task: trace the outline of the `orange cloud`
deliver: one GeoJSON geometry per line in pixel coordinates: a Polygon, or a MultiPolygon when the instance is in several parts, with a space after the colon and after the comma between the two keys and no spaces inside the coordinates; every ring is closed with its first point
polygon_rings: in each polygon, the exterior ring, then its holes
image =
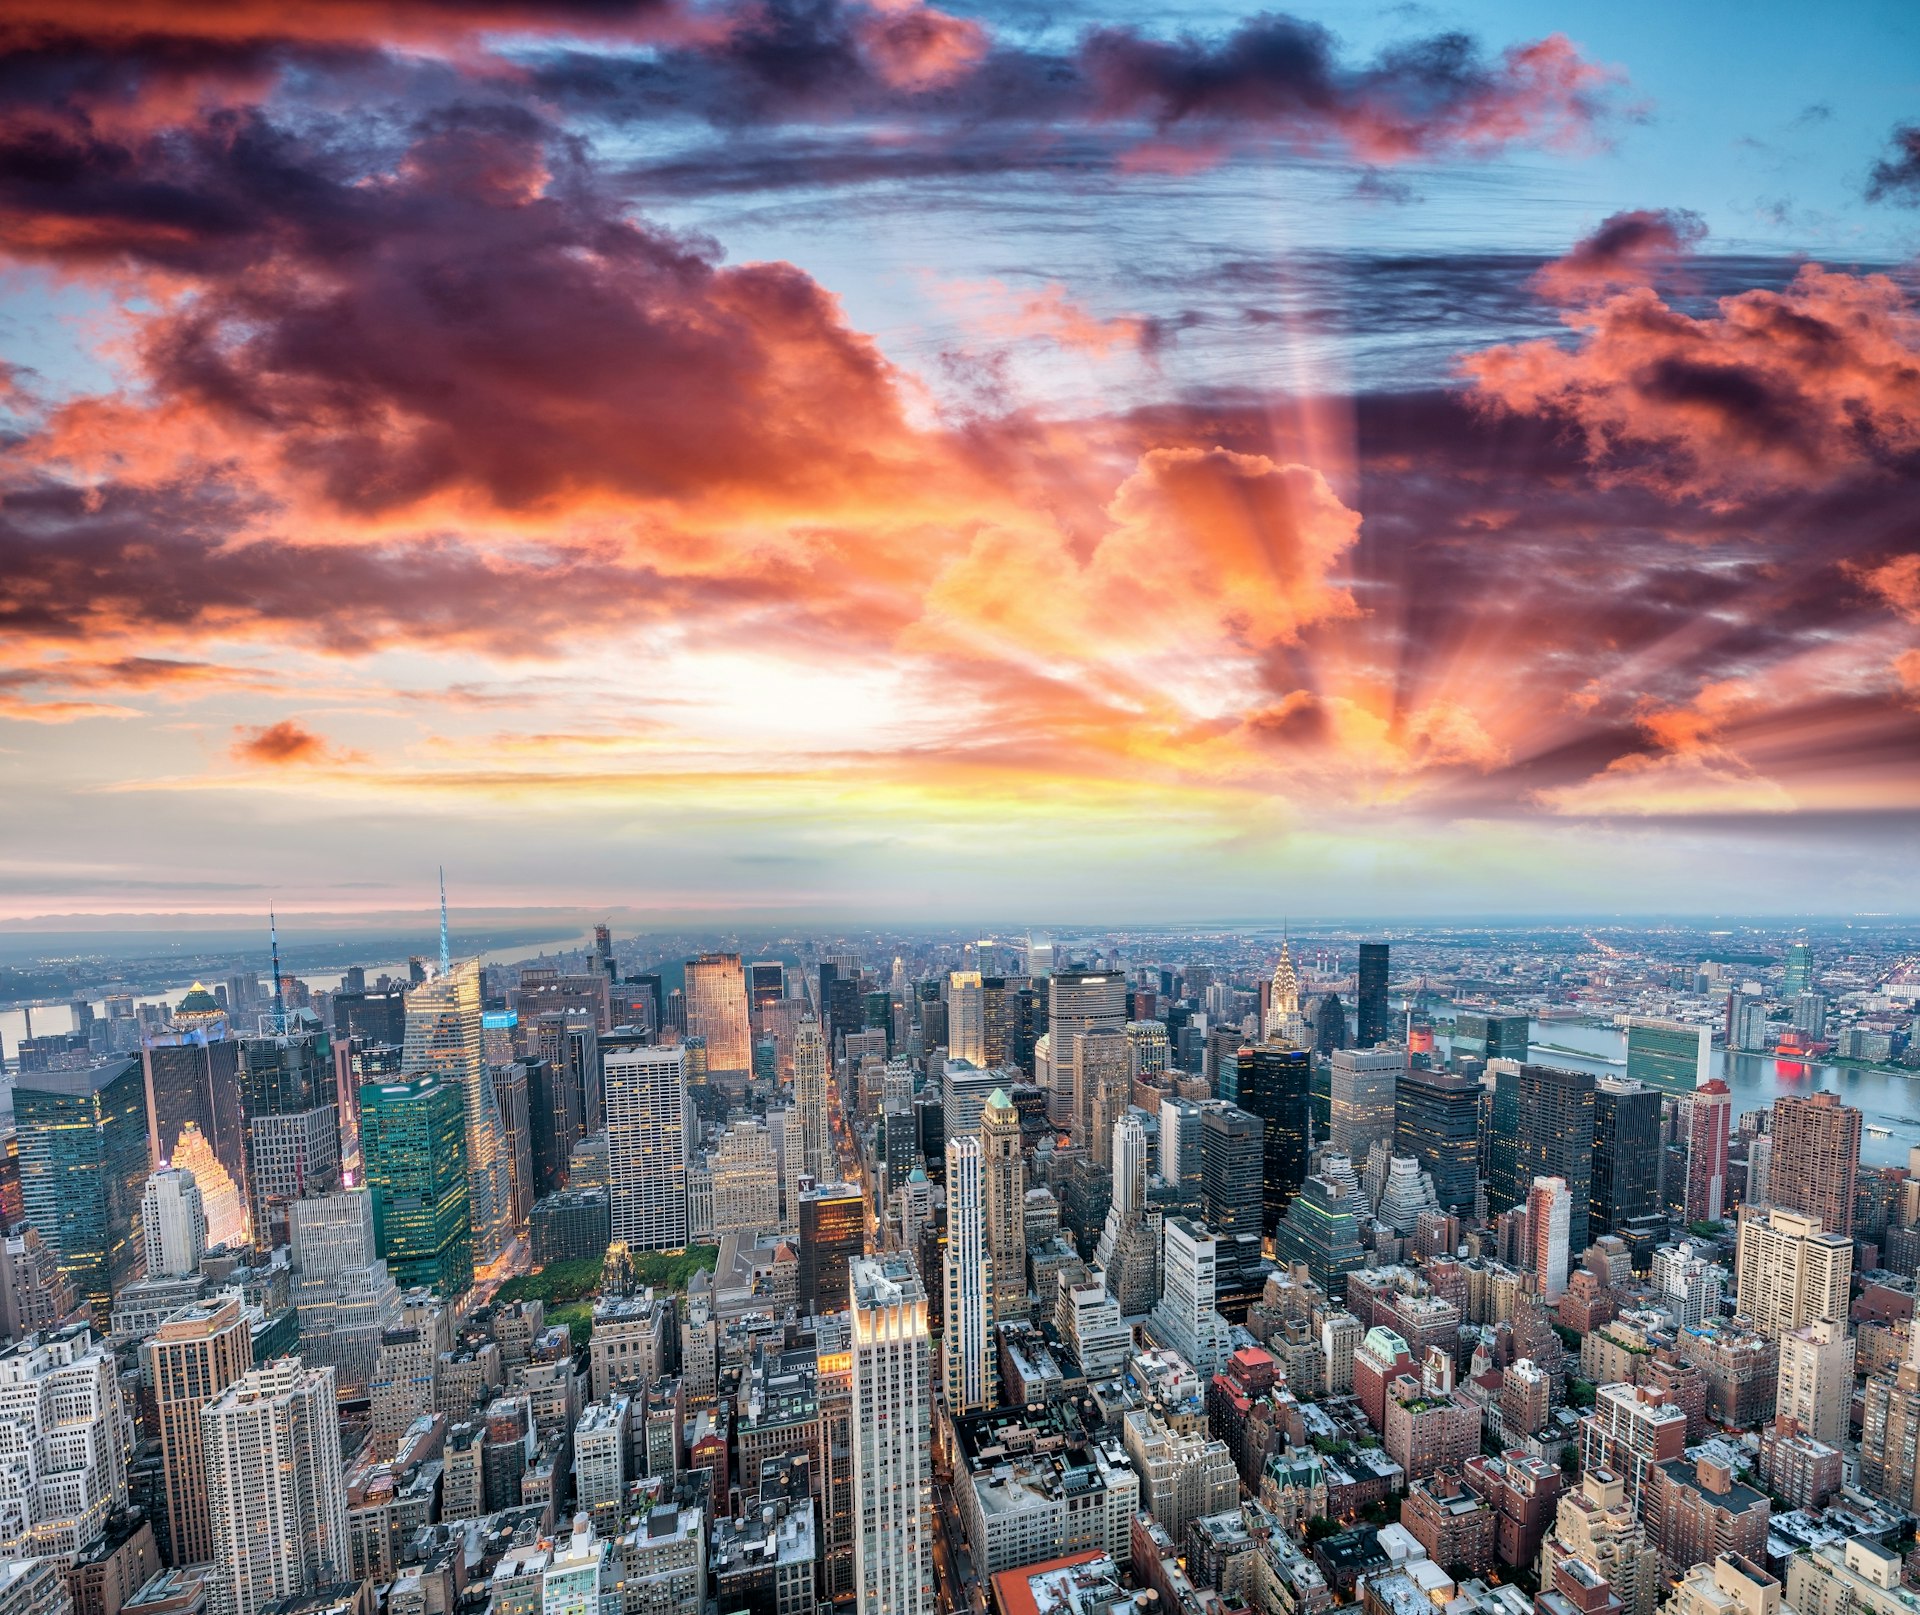
{"type": "Polygon", "coordinates": [[[1920,554],[1909,554],[1895,557],[1876,567],[1868,569],[1850,568],[1852,574],[1889,605],[1905,620],[1920,624],[1920,554]]]}
{"type": "Polygon", "coordinates": [[[294,719],[284,719],[267,726],[237,729],[231,755],[238,761],[276,766],[329,761],[334,754],[325,740],[294,719]]]}
{"type": "Polygon", "coordinates": [[[986,29],[975,20],[960,18],[916,0],[878,0],[856,25],[858,38],[879,79],[896,90],[929,91],[950,84],[978,65],[992,44],[986,29]]]}

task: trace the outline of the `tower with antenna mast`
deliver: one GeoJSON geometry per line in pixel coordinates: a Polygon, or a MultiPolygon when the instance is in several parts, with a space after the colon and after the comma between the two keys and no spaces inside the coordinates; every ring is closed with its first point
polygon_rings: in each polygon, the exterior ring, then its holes
{"type": "Polygon", "coordinates": [[[282,977],[277,944],[277,919],[273,907],[270,903],[269,917],[270,923],[270,945],[273,991],[272,1008],[268,1017],[268,1031],[275,1036],[285,1036],[287,1032],[287,1021],[282,977]]]}
{"type": "Polygon", "coordinates": [[[451,964],[444,868],[442,865],[438,870],[440,907],[439,954],[440,974],[443,979],[451,974],[451,964]]]}

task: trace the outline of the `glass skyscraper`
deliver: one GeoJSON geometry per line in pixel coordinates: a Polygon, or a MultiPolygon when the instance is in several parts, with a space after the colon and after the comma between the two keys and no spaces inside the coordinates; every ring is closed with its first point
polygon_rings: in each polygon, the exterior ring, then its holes
{"type": "Polygon", "coordinates": [[[1388,985],[1390,949],[1387,943],[1364,943],[1359,945],[1357,985],[1357,1018],[1355,1044],[1360,1048],[1370,1048],[1386,1040],[1389,1035],[1388,985]]]}
{"type": "Polygon", "coordinates": [[[1594,1099],[1595,1134],[1590,1202],[1592,1236],[1618,1232],[1634,1219],[1653,1214],[1658,1209],[1661,1124],[1660,1094],[1625,1078],[1603,1077],[1596,1081],[1594,1099]]]}
{"type": "Polygon", "coordinates": [[[1436,1196],[1443,1209],[1458,1212],[1473,1208],[1479,1177],[1479,1137],[1483,1089],[1471,1080],[1448,1073],[1412,1068],[1400,1075],[1395,1104],[1395,1152],[1413,1157],[1432,1177],[1436,1196]]]}
{"type": "Polygon", "coordinates": [[[1306,1176],[1308,1163],[1307,1141],[1311,1082],[1311,1055],[1305,1050],[1270,1044],[1243,1047],[1238,1054],[1238,1105],[1262,1120],[1264,1137],[1263,1180],[1263,1233],[1271,1237],[1306,1176]]]}
{"type": "Polygon", "coordinates": [[[464,1104],[458,1085],[446,1079],[423,1074],[388,1083],[366,1085],[361,1091],[362,1149],[368,1187],[372,1195],[377,1249],[400,1289],[423,1285],[450,1301],[472,1286],[474,1262],[464,1104]]]}

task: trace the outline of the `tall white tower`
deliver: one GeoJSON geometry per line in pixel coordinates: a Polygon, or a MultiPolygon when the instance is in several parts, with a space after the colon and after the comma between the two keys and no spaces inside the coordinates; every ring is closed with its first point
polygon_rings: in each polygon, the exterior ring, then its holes
{"type": "Polygon", "coordinates": [[[622,1046],[607,1050],[604,1063],[609,1195],[613,1238],[634,1250],[679,1249],[688,1242],[686,1115],[686,1079],[682,1047],[622,1046]]]}
{"type": "Polygon", "coordinates": [[[476,1260],[482,1264],[496,1260],[512,1239],[509,1170],[503,1123],[485,1059],[482,1022],[480,969],[477,959],[450,965],[441,975],[412,988],[407,996],[402,1068],[410,1074],[431,1073],[457,1085],[463,1096],[472,1223],[476,1260]]]}
{"type": "Polygon", "coordinates": [[[197,1271],[207,1246],[208,1225],[203,1199],[193,1173],[180,1167],[161,1167],[148,1178],[141,1207],[147,1276],[187,1276],[197,1271]]]}
{"type": "Polygon", "coordinates": [[[947,1233],[943,1343],[943,1386],[948,1409],[954,1412],[979,1410],[991,1406],[994,1374],[992,1260],[988,1232],[983,1153],[978,1137],[962,1136],[948,1141],[946,1151],[947,1233]]]}
{"type": "Polygon", "coordinates": [[[925,1291],[909,1259],[902,1253],[852,1258],[849,1269],[852,1336],[853,1456],[856,1586],[858,1615],[934,1615],[936,1607],[932,1569],[930,1336],[925,1291]]]}
{"type": "Polygon", "coordinates": [[[805,1173],[819,1183],[836,1181],[828,1111],[826,1043],[817,1020],[810,1017],[801,1021],[793,1041],[794,1081],[794,1107],[798,1113],[799,1131],[798,1167],[789,1177],[805,1173]]]}
{"type": "Polygon", "coordinates": [[[948,1050],[950,1058],[967,1060],[978,1066],[986,1066],[985,1010],[983,980],[980,971],[953,971],[949,977],[947,1001],[948,1015],[948,1050]]]}

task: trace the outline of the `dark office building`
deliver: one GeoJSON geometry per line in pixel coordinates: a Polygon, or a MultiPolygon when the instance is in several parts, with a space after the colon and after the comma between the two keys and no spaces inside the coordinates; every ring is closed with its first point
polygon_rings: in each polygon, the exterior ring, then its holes
{"type": "Polygon", "coordinates": [[[536,1269],[555,1261],[603,1260],[611,1240],[610,1198],[606,1188],[596,1186],[577,1189],[569,1188],[536,1201],[531,1216],[532,1260],[536,1269]]]}
{"type": "Polygon", "coordinates": [[[568,1103],[569,1086],[563,1081],[556,1083],[554,1067],[544,1058],[532,1056],[521,1062],[526,1072],[528,1120],[528,1152],[531,1183],[536,1201],[565,1187],[571,1148],[573,1114],[568,1103]]]}
{"type": "Polygon", "coordinates": [[[1238,1106],[1262,1119],[1264,1138],[1263,1187],[1263,1235],[1271,1236],[1306,1176],[1308,1164],[1307,1138],[1310,1112],[1311,1056],[1307,1051],[1264,1044],[1243,1047],[1237,1052],[1238,1106]]]}
{"type": "Polygon", "coordinates": [[[522,1061],[488,1067],[501,1124],[501,1146],[508,1169],[512,1226],[517,1230],[526,1225],[534,1201],[542,1191],[534,1182],[531,1152],[528,1070],[522,1061]]]}
{"type": "MultiPolygon", "coordinates": [[[[1264,1130],[1261,1119],[1237,1107],[1210,1108],[1201,1116],[1200,1143],[1202,1206],[1206,1224],[1222,1236],[1244,1232],[1263,1233],[1264,1130]]],[[[1182,1176],[1186,1175],[1183,1143],[1182,1176]]]]}
{"type": "Polygon", "coordinates": [[[1313,1006],[1312,1021],[1314,1051],[1324,1057],[1346,1046],[1348,1032],[1345,1006],[1337,993],[1328,993],[1321,996],[1313,1006]]]}
{"type": "Polygon", "coordinates": [[[626,980],[626,987],[637,990],[637,995],[649,1006],[646,1029],[658,1036],[665,1026],[665,1007],[662,978],[656,971],[629,976],[626,980]]]}
{"type": "Polygon", "coordinates": [[[945,1138],[945,1116],[941,1093],[935,1089],[916,1096],[914,1103],[918,1147],[931,1183],[944,1183],[945,1138]]]}
{"type": "Polygon", "coordinates": [[[23,1073],[15,1083],[14,1106],[19,1139],[21,1191],[25,1217],[57,1255],[59,1268],[93,1309],[97,1323],[104,1331],[114,1294],[139,1276],[144,1258],[140,1211],[144,1187],[151,1169],[144,1077],[140,1060],[116,1058],[88,1069],[23,1073]]]}
{"type": "Polygon", "coordinates": [[[1599,1078],[1594,1091],[1594,1140],[1590,1205],[1592,1235],[1621,1232],[1634,1220],[1652,1216],[1659,1210],[1659,1158],[1661,1135],[1661,1097],[1656,1091],[1620,1078],[1599,1078]]]}
{"type": "Polygon", "coordinates": [[[645,1034],[638,1031],[601,1034],[590,1016],[579,1011],[543,1011],[521,1020],[528,1054],[542,1058],[548,1064],[547,1082],[562,1159],[583,1136],[600,1130],[604,1123],[604,1052],[606,1045],[626,1046],[643,1041],[645,1034]]]}
{"type": "Polygon", "coordinates": [[[1395,1101],[1395,1152],[1415,1158],[1432,1177],[1436,1195],[1443,1209],[1454,1212],[1470,1211],[1475,1202],[1479,1173],[1479,1146],[1482,1091],[1478,1084],[1450,1073],[1412,1068],[1400,1074],[1395,1101]]]}
{"type": "Polygon", "coordinates": [[[839,1041],[845,1035],[863,1030],[865,1021],[865,1006],[861,983],[858,979],[836,978],[830,985],[827,1012],[830,1053],[837,1054],[839,1041]]]}
{"type": "Polygon", "coordinates": [[[405,996],[402,990],[396,988],[385,991],[344,991],[334,995],[331,1006],[333,1031],[338,1038],[359,1037],[376,1045],[403,1044],[405,1028],[405,996]]]}
{"type": "Polygon", "coordinates": [[[341,1185],[341,1144],[338,1084],[329,1036],[313,1011],[301,1010],[287,1014],[285,1032],[240,1039],[240,1079],[247,1134],[247,1189],[255,1248],[264,1252],[288,1241],[290,1202],[309,1195],[332,1193],[341,1185]]]}
{"type": "Polygon", "coordinates": [[[1022,977],[985,977],[982,982],[986,1064],[991,1067],[1012,1066],[1032,1072],[1036,1015],[1044,1028],[1044,1011],[1036,1009],[1042,997],[1032,989],[1029,979],[1022,977]]]}
{"type": "Polygon", "coordinates": [[[858,1189],[844,1184],[802,1191],[798,1204],[799,1260],[798,1284],[801,1303],[820,1315],[847,1309],[849,1260],[864,1253],[865,1207],[858,1189]]]}
{"type": "Polygon", "coordinates": [[[1523,1185],[1519,1178],[1519,1113],[1520,1078],[1518,1067],[1506,1066],[1495,1072],[1491,1102],[1487,1109],[1486,1168],[1488,1207],[1490,1212],[1497,1214],[1524,1202],[1530,1183],[1523,1185]]]}
{"type": "Polygon", "coordinates": [[[1452,1057],[1485,1061],[1498,1058],[1526,1062],[1530,1051],[1530,1019],[1525,1015],[1490,1014],[1466,1011],[1457,1017],[1450,1039],[1452,1057]]]}
{"type": "Polygon", "coordinates": [[[1244,1036],[1236,1029],[1211,1029],[1206,1033],[1205,1075],[1210,1084],[1213,1097],[1235,1103],[1241,1101],[1241,1089],[1239,1063],[1244,1036]]]}
{"type": "Polygon", "coordinates": [[[1356,1048],[1371,1048],[1388,1039],[1390,1033],[1388,997],[1389,960],[1390,950],[1387,943],[1364,943],[1359,945],[1357,999],[1356,1048]]]}
{"type": "Polygon", "coordinates": [[[1558,1176],[1566,1181],[1570,1196],[1569,1251],[1575,1258],[1590,1244],[1590,1211],[1595,1130],[1595,1078],[1592,1073],[1532,1064],[1521,1065],[1514,1081],[1518,1120],[1513,1180],[1521,1186],[1521,1201],[1536,1176],[1558,1176]]]}
{"type": "Polygon", "coordinates": [[[151,1124],[150,1147],[155,1162],[170,1161],[182,1129],[190,1122],[197,1128],[237,1187],[246,1182],[246,1140],[239,1074],[239,1041],[212,1030],[166,1036],[155,1040],[143,1053],[146,1105],[151,1124]]]}
{"type": "Polygon", "coordinates": [[[785,967],[780,961],[755,961],[746,966],[746,981],[750,1010],[756,1013],[763,1011],[783,999],[785,995],[785,967]]]}

